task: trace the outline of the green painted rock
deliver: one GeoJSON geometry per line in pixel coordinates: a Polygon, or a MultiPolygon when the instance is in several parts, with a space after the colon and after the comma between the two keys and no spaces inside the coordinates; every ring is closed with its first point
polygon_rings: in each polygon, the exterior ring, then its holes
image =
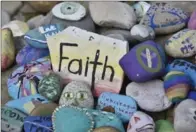
{"type": "Polygon", "coordinates": [[[159,120],[155,122],[156,126],[156,127],[155,131],[158,132],[175,132],[173,126],[171,122],[166,120],[159,120]]]}
{"type": "Polygon", "coordinates": [[[4,106],[4,107],[1,108],[1,131],[4,132],[21,132],[23,128],[23,124],[24,120],[27,116],[28,115],[16,109],[4,106]]]}
{"type": "Polygon", "coordinates": [[[41,95],[45,97],[49,100],[54,101],[58,100],[61,94],[61,90],[60,77],[57,75],[53,73],[50,73],[50,74],[44,77],[40,82],[38,86],[38,90],[41,95]]]}

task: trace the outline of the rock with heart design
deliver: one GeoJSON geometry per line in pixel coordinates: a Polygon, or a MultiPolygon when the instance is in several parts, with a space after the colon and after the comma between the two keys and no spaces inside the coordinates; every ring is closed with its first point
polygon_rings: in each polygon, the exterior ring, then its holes
{"type": "MultiPolygon", "coordinates": [[[[113,93],[107,92],[105,92],[100,95],[98,100],[97,109],[105,111],[107,111],[108,110],[106,109],[110,107],[114,109],[114,115],[115,113],[118,117],[119,118],[124,122],[128,122],[131,117],[132,117],[133,113],[137,110],[137,106],[135,100],[133,98],[126,96],[113,93]]],[[[109,110],[108,112],[110,112],[109,110]]]]}
{"type": "Polygon", "coordinates": [[[196,91],[191,91],[188,93],[188,97],[186,98],[191,99],[196,101],[196,91]]]}
{"type": "Polygon", "coordinates": [[[138,111],[134,113],[132,117],[131,117],[127,128],[127,132],[135,132],[139,131],[144,132],[142,131],[149,132],[155,132],[155,124],[152,118],[148,115],[140,111],[138,111]]]}
{"type": "Polygon", "coordinates": [[[113,127],[105,126],[101,127],[99,127],[93,130],[93,132],[121,132],[119,130],[113,127]]]}
{"type": "Polygon", "coordinates": [[[21,111],[10,107],[4,106],[2,107],[1,108],[1,131],[6,132],[21,132],[23,128],[23,124],[25,119],[28,115],[25,113],[21,112],[21,111]]]}
{"type": "Polygon", "coordinates": [[[160,76],[163,75],[163,74],[165,70],[165,65],[166,59],[164,49],[158,44],[153,41],[149,40],[150,41],[146,41],[135,46],[126,54],[121,58],[119,62],[126,75],[127,75],[130,80],[137,82],[145,82],[152,79],[160,76]]]}
{"type": "Polygon", "coordinates": [[[189,19],[189,14],[185,12],[179,8],[173,7],[166,3],[153,3],[145,15],[140,22],[140,24],[146,25],[152,27],[157,35],[160,34],[166,34],[173,33],[180,30],[181,29],[185,26],[189,19]]]}
{"type": "Polygon", "coordinates": [[[156,128],[156,130],[154,131],[159,132],[175,132],[173,126],[171,122],[166,120],[159,120],[155,122],[156,128]]]}
{"type": "Polygon", "coordinates": [[[196,30],[196,10],[194,11],[193,12],[189,20],[188,24],[188,28],[194,30],[196,30]]]}
{"type": "Polygon", "coordinates": [[[64,26],[61,24],[50,24],[42,26],[41,26],[38,28],[36,28],[27,32],[24,36],[24,38],[28,44],[32,46],[32,47],[39,48],[45,48],[49,47],[47,45],[47,40],[46,42],[47,37],[54,36],[54,35],[59,33],[60,32],[64,29],[64,26]]]}
{"type": "Polygon", "coordinates": [[[196,129],[196,101],[195,101],[191,99],[187,99],[183,101],[176,107],[176,108],[174,112],[174,126],[175,132],[194,132],[196,129]]]}
{"type": "Polygon", "coordinates": [[[178,58],[190,57],[196,54],[196,30],[186,29],[184,29],[176,33],[169,39],[165,42],[165,50],[167,54],[173,57],[178,58]]]}
{"type": "Polygon", "coordinates": [[[171,105],[172,104],[166,95],[165,92],[163,85],[163,81],[159,80],[152,80],[147,82],[141,83],[131,82],[126,88],[126,95],[131,97],[135,99],[140,108],[150,112],[159,112],[168,109],[171,105]]]}

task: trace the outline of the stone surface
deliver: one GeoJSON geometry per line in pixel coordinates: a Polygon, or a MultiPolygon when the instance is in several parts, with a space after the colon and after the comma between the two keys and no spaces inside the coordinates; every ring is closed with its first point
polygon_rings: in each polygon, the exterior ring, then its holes
{"type": "Polygon", "coordinates": [[[122,68],[127,76],[128,76],[130,80],[137,82],[145,82],[152,79],[160,76],[164,73],[165,67],[166,58],[165,56],[164,49],[158,44],[153,41],[149,40],[150,41],[146,41],[135,46],[126,54],[120,59],[119,63],[122,68]],[[133,58],[135,59],[130,59],[133,58]]]}
{"type": "Polygon", "coordinates": [[[88,83],[76,81],[71,81],[73,82],[68,83],[65,87],[62,93],[59,101],[59,105],[74,106],[82,107],[87,108],[93,108],[94,106],[94,100],[91,90],[90,85],[86,84],[88,83]]]}
{"type": "Polygon", "coordinates": [[[113,127],[105,126],[101,127],[100,127],[93,130],[93,132],[121,132],[119,130],[113,127]]]}
{"type": "Polygon", "coordinates": [[[33,61],[25,65],[18,67],[9,77],[7,81],[7,85],[9,94],[13,99],[17,99],[23,97],[36,94],[38,92],[37,90],[39,82],[43,77],[45,73],[50,71],[51,69],[51,65],[50,61],[48,57],[44,57],[46,58],[41,58],[35,61],[33,61]]]}
{"type": "Polygon", "coordinates": [[[70,82],[72,80],[80,80],[88,82],[91,86],[92,89],[95,96],[99,96],[103,92],[110,92],[119,93],[122,85],[123,76],[123,72],[121,68],[118,63],[120,58],[127,52],[128,48],[127,42],[103,36],[93,33],[74,27],[68,27],[62,32],[54,36],[48,38],[47,40],[50,51],[53,70],[61,75],[64,81],[70,82]],[[65,60],[61,57],[66,57],[66,56],[70,58],[65,60]],[[95,61],[95,63],[100,63],[96,66],[93,66],[95,61]],[[90,61],[93,65],[89,64],[90,61]],[[72,44],[74,46],[68,46],[72,44]],[[88,52],[86,49],[88,46],[88,52]]]}
{"type": "Polygon", "coordinates": [[[166,41],[165,46],[165,50],[167,54],[173,57],[178,58],[190,57],[196,54],[196,30],[185,29],[178,32],[171,37],[171,38],[166,41]]]}
{"type": "Polygon", "coordinates": [[[29,45],[27,45],[21,50],[20,50],[16,57],[16,61],[18,65],[24,65],[30,63],[32,61],[34,61],[43,57],[49,56],[49,50],[47,49],[38,49],[33,47],[29,45]]]}
{"type": "Polygon", "coordinates": [[[156,126],[156,132],[175,132],[173,126],[171,122],[166,120],[159,120],[155,122],[156,126]]]}
{"type": "Polygon", "coordinates": [[[1,51],[1,70],[4,71],[8,68],[14,63],[15,57],[15,47],[13,38],[13,34],[12,34],[11,30],[7,29],[2,29],[1,32],[1,39],[2,37],[1,46],[2,50],[1,51]]]}
{"type": "Polygon", "coordinates": [[[136,111],[130,119],[130,121],[127,128],[127,132],[137,132],[138,130],[142,132],[142,131],[147,132],[155,132],[155,124],[152,118],[148,115],[142,112],[138,111],[137,112],[136,111]]]}
{"type": "Polygon", "coordinates": [[[155,34],[154,30],[150,27],[143,25],[137,24],[139,25],[134,25],[131,30],[130,32],[132,37],[138,40],[138,41],[153,40],[155,38],[155,34]]]}
{"type": "Polygon", "coordinates": [[[84,16],[85,18],[86,12],[86,11],[85,7],[80,4],[81,3],[75,2],[63,2],[61,3],[60,3],[54,6],[54,8],[52,10],[53,15],[57,17],[58,18],[72,21],[76,21],[81,20],[84,16]]]}
{"type": "Polygon", "coordinates": [[[2,3],[1,7],[2,5],[2,9],[9,13],[10,15],[14,15],[20,8],[21,6],[22,8],[22,2],[20,1],[2,1],[1,5],[2,3]]]}
{"type": "Polygon", "coordinates": [[[188,28],[191,29],[196,30],[196,9],[192,14],[189,20],[188,24],[188,28]]]}
{"type": "Polygon", "coordinates": [[[91,15],[92,18],[95,23],[100,26],[107,27],[116,27],[124,29],[129,29],[136,23],[136,19],[137,19],[134,11],[132,7],[125,3],[119,2],[89,2],[89,8],[91,15]],[[102,11],[102,13],[99,12],[102,11]],[[119,10],[116,10],[117,9],[119,10]]]}
{"type": "Polygon", "coordinates": [[[191,91],[188,93],[188,97],[186,98],[191,99],[196,101],[196,91],[191,91]]]}
{"type": "Polygon", "coordinates": [[[1,18],[3,18],[1,21],[1,27],[9,23],[11,18],[10,17],[10,16],[6,11],[2,10],[1,13],[1,18]]]}
{"type": "MultiPolygon", "coordinates": [[[[106,92],[105,92],[103,93],[99,96],[97,107],[98,110],[107,111],[107,107],[110,107],[115,110],[114,111],[113,113],[117,115],[119,119],[120,119],[124,122],[128,122],[129,120],[132,116],[135,111],[136,113],[137,107],[135,100],[133,98],[126,96],[112,93],[106,92]]],[[[108,112],[110,112],[109,110],[108,112]]]]}
{"type": "Polygon", "coordinates": [[[126,88],[126,95],[129,96],[130,96],[135,99],[140,108],[141,108],[147,111],[153,112],[157,112],[162,111],[170,107],[171,105],[171,103],[165,94],[164,88],[163,85],[163,81],[159,80],[153,80],[143,83],[137,83],[133,82],[129,84],[126,88]]]}
{"type": "Polygon", "coordinates": [[[126,41],[124,37],[122,36],[124,35],[118,34],[108,34],[107,37],[109,37],[117,39],[124,41],[126,41]]]}
{"type": "Polygon", "coordinates": [[[174,126],[175,132],[194,132],[196,129],[196,101],[189,99],[187,99],[183,101],[176,107],[174,114],[174,126]]]}
{"type": "Polygon", "coordinates": [[[186,23],[187,23],[189,18],[189,14],[185,12],[179,8],[177,8],[173,7],[168,4],[164,3],[158,3],[156,4],[152,4],[150,8],[140,22],[140,24],[146,25],[152,27],[155,31],[156,34],[166,34],[173,33],[177,31],[178,31],[184,27],[185,27],[186,23]]]}
{"type": "Polygon", "coordinates": [[[42,15],[38,15],[34,17],[33,17],[27,21],[27,23],[30,29],[38,28],[38,27],[42,26],[43,21],[45,17],[42,15]]]}

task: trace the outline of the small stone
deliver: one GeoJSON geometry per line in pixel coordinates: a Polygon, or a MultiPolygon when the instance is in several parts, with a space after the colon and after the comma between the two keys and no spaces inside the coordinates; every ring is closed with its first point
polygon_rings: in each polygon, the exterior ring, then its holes
{"type": "Polygon", "coordinates": [[[40,15],[33,17],[27,21],[27,23],[30,29],[38,28],[38,27],[42,26],[42,21],[43,21],[45,17],[43,15],[40,15]]]}
{"type": "Polygon", "coordinates": [[[156,126],[156,132],[175,132],[175,131],[171,122],[166,120],[159,120],[155,122],[156,126]]]}
{"type": "Polygon", "coordinates": [[[118,34],[109,34],[106,36],[113,38],[121,40],[126,41],[124,37],[122,36],[124,35],[118,34]]]}
{"type": "Polygon", "coordinates": [[[195,101],[191,99],[187,99],[183,101],[176,107],[174,114],[175,112],[174,121],[174,126],[175,132],[194,132],[196,129],[196,101],[195,101]]]}
{"type": "Polygon", "coordinates": [[[188,93],[188,97],[186,98],[191,99],[196,101],[196,91],[191,91],[188,93]]]}
{"type": "Polygon", "coordinates": [[[74,106],[89,108],[93,108],[94,104],[94,100],[91,90],[90,86],[86,83],[85,82],[73,81],[71,82],[65,86],[65,87],[62,93],[59,101],[59,105],[74,106]]]}
{"type": "Polygon", "coordinates": [[[138,130],[142,132],[142,131],[145,132],[155,132],[155,124],[152,118],[148,115],[142,112],[138,111],[137,112],[136,111],[130,119],[130,121],[127,128],[127,132],[137,132],[138,130]]]}
{"type": "Polygon", "coordinates": [[[91,16],[93,20],[97,25],[105,27],[116,27],[124,29],[130,29],[136,22],[136,16],[134,11],[132,7],[125,3],[119,2],[89,2],[89,8],[91,16]],[[102,13],[99,12],[101,11],[102,13]]]}
{"type": "Polygon", "coordinates": [[[1,70],[4,71],[10,67],[14,62],[15,58],[15,47],[13,37],[13,35],[10,29],[1,29],[1,39],[2,37],[1,46],[2,47],[1,54],[1,70]]]}
{"type": "Polygon", "coordinates": [[[3,18],[1,21],[1,27],[9,23],[10,21],[10,16],[6,11],[2,10],[1,14],[1,18],[3,18]]]}
{"type": "Polygon", "coordinates": [[[119,130],[113,127],[107,126],[102,126],[104,127],[99,127],[93,130],[93,132],[121,132],[119,130]]]}
{"type": "Polygon", "coordinates": [[[132,37],[138,40],[138,41],[153,40],[155,38],[155,34],[154,30],[150,27],[143,25],[137,24],[139,25],[134,25],[131,30],[130,32],[132,37]]]}
{"type": "Polygon", "coordinates": [[[3,5],[1,5],[2,9],[11,15],[14,15],[22,6],[22,2],[20,1],[2,1],[2,3],[1,4],[3,5]]]}
{"type": "Polygon", "coordinates": [[[164,88],[163,85],[163,81],[159,80],[153,80],[143,83],[139,83],[133,82],[129,84],[126,88],[126,95],[131,97],[135,99],[140,108],[141,108],[147,111],[154,112],[159,112],[169,108],[170,107],[172,103],[169,100],[165,94],[164,88]]]}
{"type": "Polygon", "coordinates": [[[196,54],[196,30],[195,30],[186,29],[182,30],[173,35],[172,37],[165,42],[165,50],[167,54],[173,57],[178,58],[190,57],[196,54]]]}
{"type": "Polygon", "coordinates": [[[192,14],[189,20],[188,24],[188,28],[194,30],[196,30],[196,9],[192,14]]]}

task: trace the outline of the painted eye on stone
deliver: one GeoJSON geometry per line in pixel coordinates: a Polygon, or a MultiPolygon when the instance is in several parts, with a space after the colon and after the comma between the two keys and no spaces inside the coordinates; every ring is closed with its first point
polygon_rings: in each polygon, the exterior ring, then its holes
{"type": "Polygon", "coordinates": [[[69,92],[66,92],[64,95],[64,97],[68,100],[73,98],[73,93],[69,92]]]}
{"type": "Polygon", "coordinates": [[[88,97],[87,93],[85,92],[81,92],[77,93],[77,99],[83,100],[82,101],[87,99],[88,97]]]}
{"type": "Polygon", "coordinates": [[[70,3],[66,3],[62,5],[60,9],[62,14],[66,15],[70,15],[75,13],[76,11],[77,13],[78,7],[76,4],[70,3]]]}

